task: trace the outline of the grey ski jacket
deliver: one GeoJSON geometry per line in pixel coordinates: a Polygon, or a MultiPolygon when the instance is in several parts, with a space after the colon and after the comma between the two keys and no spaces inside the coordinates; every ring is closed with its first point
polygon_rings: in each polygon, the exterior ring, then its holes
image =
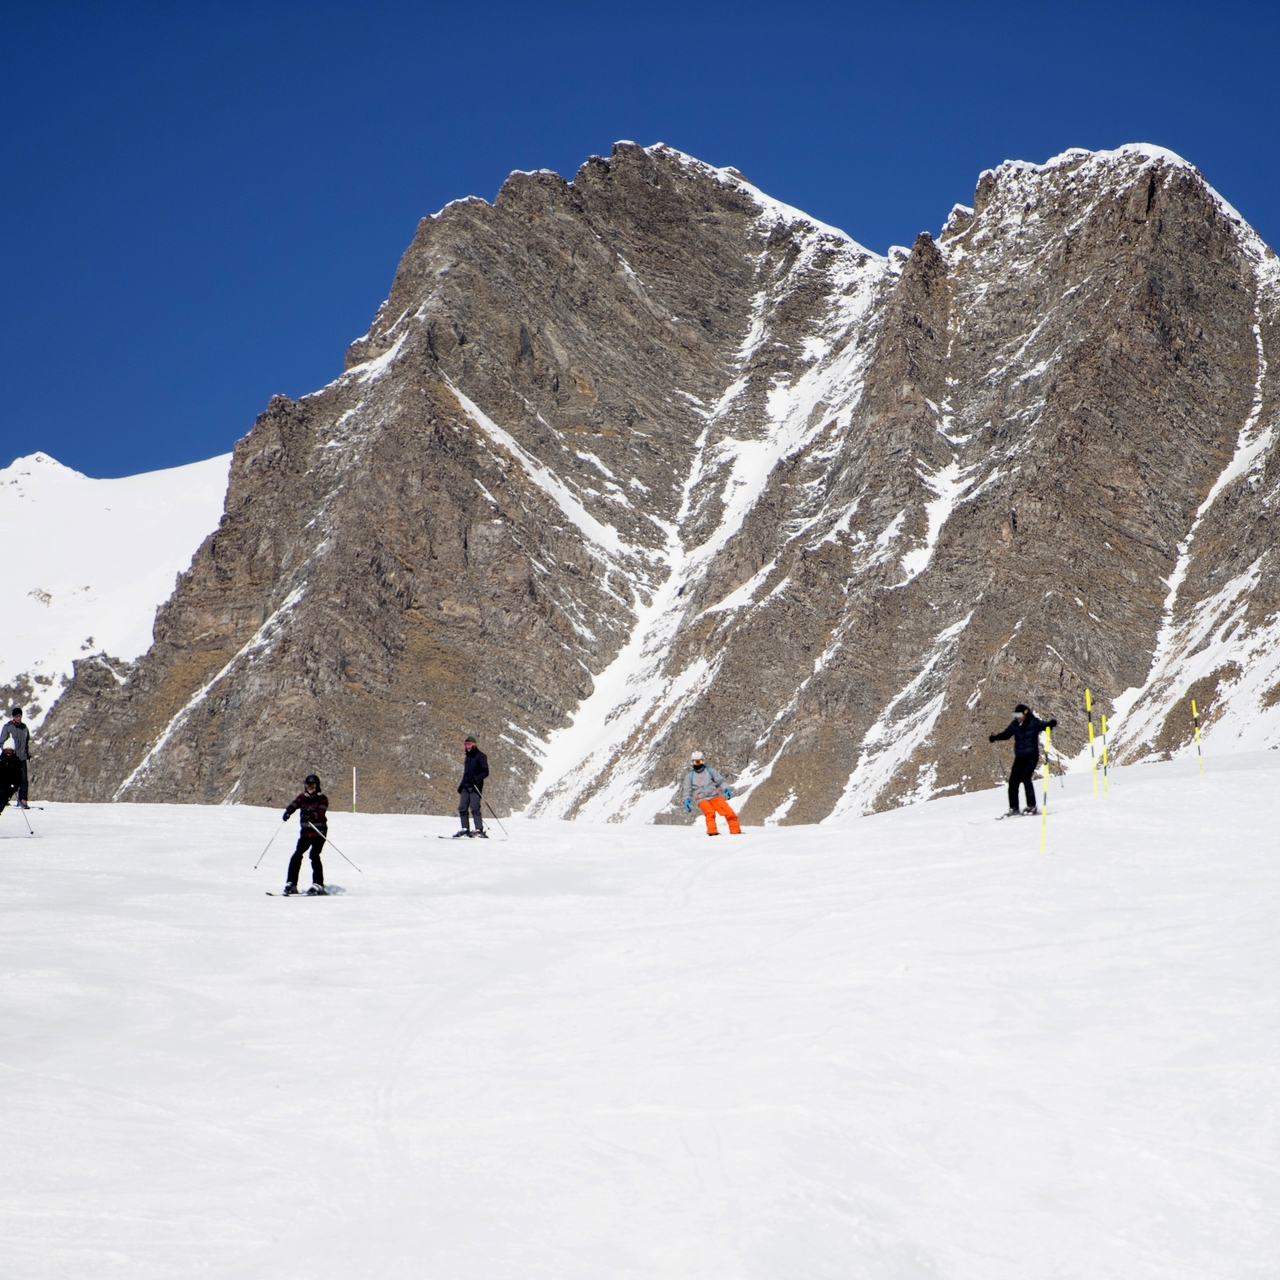
{"type": "Polygon", "coordinates": [[[708,765],[701,770],[691,768],[688,772],[685,781],[683,794],[685,799],[693,799],[697,801],[714,798],[720,794],[724,781],[723,776],[708,765]]]}
{"type": "Polygon", "coordinates": [[[11,740],[17,758],[24,761],[29,760],[29,751],[30,731],[25,724],[16,723],[12,720],[7,720],[0,731],[0,750],[3,750],[5,743],[11,740]]]}

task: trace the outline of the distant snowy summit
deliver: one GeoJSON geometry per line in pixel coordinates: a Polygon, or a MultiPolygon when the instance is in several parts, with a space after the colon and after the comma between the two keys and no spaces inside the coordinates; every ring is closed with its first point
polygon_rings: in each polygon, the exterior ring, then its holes
{"type": "Polygon", "coordinates": [[[153,647],[127,672],[85,662],[44,731],[44,786],[70,799],[273,801],[294,793],[300,767],[339,781],[361,764],[361,803],[372,808],[448,811],[459,732],[479,733],[494,770],[486,797],[501,811],[642,821],[683,821],[672,803],[689,750],[699,746],[735,783],[747,823],[811,822],[990,785],[1008,764],[986,740],[1020,701],[1058,719],[1061,749],[1087,753],[1086,687],[1124,760],[1188,750],[1193,697],[1214,748],[1280,745],[1280,590],[1275,542],[1280,296],[1276,256],[1189,163],[1158,147],[1136,145],[990,169],[939,232],[882,257],[724,170],[665,147],[620,143],[567,180],[547,171],[511,174],[492,203],[469,197],[422,220],[369,331],[351,345],[342,377],[296,402],[277,396],[234,451],[224,518],[157,617],[153,647]]]}
{"type": "Polygon", "coordinates": [[[150,647],[155,610],[173,593],[177,574],[188,568],[199,545],[216,526],[221,515],[231,456],[121,479],[96,481],[37,451],[0,470],[0,542],[17,552],[7,560],[5,624],[0,630],[0,697],[6,709],[16,702],[25,705],[36,729],[72,674],[74,662],[89,655],[109,655],[118,673],[150,647]]]}

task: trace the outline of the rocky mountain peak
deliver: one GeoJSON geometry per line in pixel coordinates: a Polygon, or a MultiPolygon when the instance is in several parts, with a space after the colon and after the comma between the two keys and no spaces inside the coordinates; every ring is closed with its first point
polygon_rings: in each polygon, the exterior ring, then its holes
{"type": "Polygon", "coordinates": [[[983,737],[1021,699],[1059,716],[1065,749],[1082,747],[1084,686],[1119,724],[1118,745],[1132,756],[1179,746],[1180,705],[1193,670],[1209,714],[1271,733],[1270,693],[1257,687],[1274,615],[1269,514],[1280,477],[1273,474],[1276,258],[1188,163],[1156,147],[1065,153],[1040,166],[1011,161],[980,176],[971,209],[957,205],[941,232],[883,257],[721,170],[666,147],[620,143],[566,180],[547,171],[511,174],[493,201],[461,199],[421,222],[368,333],[351,345],[341,377],[298,403],[277,396],[237,447],[224,517],[157,620],[154,645],[122,686],[72,689],[49,722],[48,767],[58,793],[79,798],[277,800],[303,765],[340,778],[359,765],[363,800],[374,808],[441,811],[452,806],[457,736],[477,729],[493,749],[496,803],[541,814],[664,820],[691,744],[739,780],[746,821],[801,822],[990,784],[1000,764],[983,737]]]}

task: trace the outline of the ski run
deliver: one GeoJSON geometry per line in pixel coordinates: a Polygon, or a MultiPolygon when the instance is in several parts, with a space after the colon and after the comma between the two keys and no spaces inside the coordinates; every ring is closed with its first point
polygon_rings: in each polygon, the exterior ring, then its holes
{"type": "Polygon", "coordinates": [[[1046,855],[1039,854],[1040,820],[1000,823],[1002,789],[812,827],[758,828],[712,842],[690,827],[507,819],[510,841],[431,843],[454,819],[331,813],[331,832],[366,874],[333,859],[334,896],[304,908],[276,901],[292,837],[251,869],[280,819],[274,808],[51,804],[32,814],[33,840],[9,810],[1,818],[1,913],[3,1135],[0,1274],[13,1278],[336,1277],[591,1280],[625,1277],[1031,1280],[1043,1277],[1184,1280],[1275,1275],[1280,1252],[1280,930],[1276,930],[1280,756],[1260,753],[1142,765],[1111,772],[1108,799],[1093,799],[1088,771],[1051,781],[1046,855]]]}

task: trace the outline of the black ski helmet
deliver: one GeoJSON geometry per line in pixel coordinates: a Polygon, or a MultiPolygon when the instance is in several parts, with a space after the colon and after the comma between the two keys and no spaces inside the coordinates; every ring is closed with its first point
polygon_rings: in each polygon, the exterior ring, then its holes
{"type": "Polygon", "coordinates": [[[313,773],[308,775],[304,780],[304,787],[314,784],[318,791],[321,786],[319,777],[313,773]]]}

